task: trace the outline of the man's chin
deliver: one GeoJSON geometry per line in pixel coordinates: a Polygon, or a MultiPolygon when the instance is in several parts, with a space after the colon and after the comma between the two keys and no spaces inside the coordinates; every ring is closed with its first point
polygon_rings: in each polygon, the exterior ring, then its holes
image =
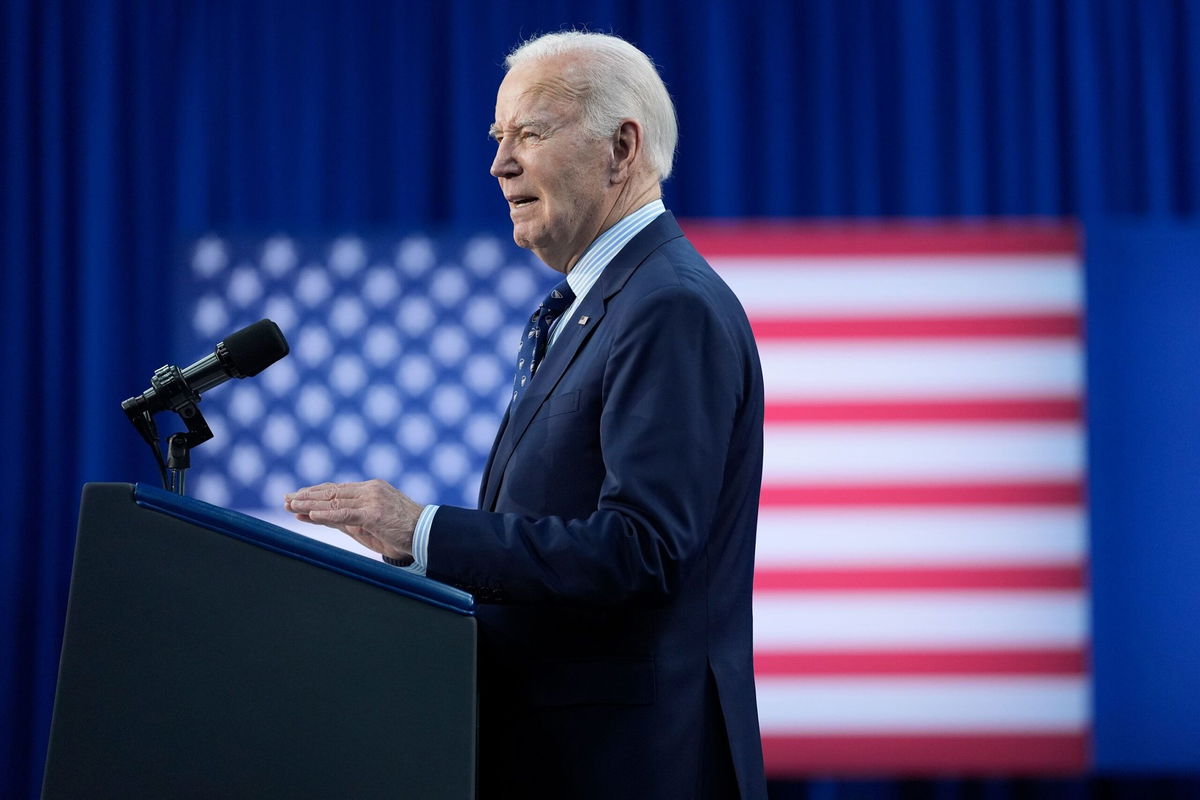
{"type": "Polygon", "coordinates": [[[537,246],[535,231],[531,230],[529,225],[522,223],[514,224],[513,231],[513,239],[517,246],[530,250],[535,250],[537,246]]]}

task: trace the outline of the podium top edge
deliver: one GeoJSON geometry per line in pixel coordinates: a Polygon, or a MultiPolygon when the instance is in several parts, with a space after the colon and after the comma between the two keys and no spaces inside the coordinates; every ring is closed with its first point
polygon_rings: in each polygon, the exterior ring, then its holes
{"type": "Polygon", "coordinates": [[[462,615],[474,616],[475,604],[473,595],[447,585],[303,536],[254,517],[141,483],[130,486],[135,504],[262,548],[274,551],[341,574],[462,615]]]}

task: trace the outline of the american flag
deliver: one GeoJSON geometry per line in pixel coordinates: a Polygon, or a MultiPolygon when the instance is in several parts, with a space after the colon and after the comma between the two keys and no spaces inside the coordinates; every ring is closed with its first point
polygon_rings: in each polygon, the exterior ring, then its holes
{"type": "Polygon", "coordinates": [[[1084,491],[1083,362],[1080,334],[1082,283],[1074,232],[1040,225],[962,226],[906,225],[848,227],[692,226],[688,234],[736,292],[749,312],[762,356],[767,394],[765,462],[755,581],[756,670],[766,763],[771,774],[843,772],[1077,772],[1085,767],[1090,718],[1084,491]]]}
{"type": "MultiPolygon", "coordinates": [[[[744,302],[757,335],[767,389],[766,452],[755,583],[755,658],[767,771],[774,776],[847,773],[1078,772],[1086,767],[1090,720],[1082,406],[1081,279],[1075,236],[1070,229],[1032,224],[957,226],[922,224],[855,227],[691,224],[687,233],[744,302]]],[[[293,522],[278,510],[284,491],[319,481],[385,478],[421,501],[474,506],[480,473],[503,409],[520,327],[556,276],[502,236],[416,234],[396,239],[347,235],[329,241],[277,235],[263,241],[207,236],[192,247],[187,292],[194,300],[184,338],[198,355],[222,335],[265,316],[278,322],[294,353],[259,376],[206,395],[203,410],[217,436],[195,452],[191,487],[199,498],[239,509],[366,554],[346,538],[293,522]]]]}

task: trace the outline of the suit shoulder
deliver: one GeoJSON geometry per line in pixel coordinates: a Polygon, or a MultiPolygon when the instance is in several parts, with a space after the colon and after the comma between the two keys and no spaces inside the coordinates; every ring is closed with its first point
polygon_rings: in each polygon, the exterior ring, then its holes
{"type": "Polygon", "coordinates": [[[645,316],[663,322],[670,318],[690,331],[704,319],[708,319],[723,333],[722,337],[727,347],[757,364],[757,349],[747,315],[735,294],[686,238],[679,236],[663,242],[644,257],[620,292],[612,299],[607,309],[619,321],[645,316]]]}
{"type": "Polygon", "coordinates": [[[637,296],[661,290],[672,289],[681,294],[690,295],[718,310],[744,318],[745,314],[739,300],[721,277],[685,237],[677,237],[664,242],[649,254],[631,279],[637,296]]]}

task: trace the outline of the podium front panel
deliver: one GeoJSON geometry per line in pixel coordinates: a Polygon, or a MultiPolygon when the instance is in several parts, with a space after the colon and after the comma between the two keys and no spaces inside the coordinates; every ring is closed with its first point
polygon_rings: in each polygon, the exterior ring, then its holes
{"type": "MultiPolygon", "coordinates": [[[[299,546],[305,557],[169,513],[136,504],[130,484],[95,484],[85,487],[43,796],[47,798],[155,797],[160,798],[465,798],[473,796],[476,728],[474,617],[460,609],[421,599],[408,589],[425,579],[393,577],[399,570],[310,541],[299,546]]],[[[281,543],[298,535],[275,529],[281,543]]]]}

